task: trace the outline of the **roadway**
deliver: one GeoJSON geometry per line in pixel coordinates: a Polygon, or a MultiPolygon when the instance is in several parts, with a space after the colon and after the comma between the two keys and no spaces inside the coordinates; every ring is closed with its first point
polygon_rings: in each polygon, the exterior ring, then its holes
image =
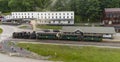
{"type": "MultiPolygon", "coordinates": [[[[1,54],[0,55],[0,62],[48,62],[48,61],[42,60],[38,60],[32,59],[21,57],[12,57],[7,55],[1,54]]],[[[49,61],[49,62],[50,62],[51,61],[49,61]]]]}
{"type": "MultiPolygon", "coordinates": [[[[7,46],[6,42],[9,42],[5,40],[9,40],[13,32],[21,31],[25,31],[17,28],[18,27],[5,25],[0,25],[0,28],[4,29],[3,30],[3,32],[0,36],[0,41],[3,46],[5,46],[5,49],[7,49],[7,51],[11,52],[11,49],[10,51],[9,46],[7,46]]],[[[1,54],[0,55],[0,62],[50,62],[52,61],[42,60],[33,59],[22,57],[15,57],[7,55],[1,54]]]]}

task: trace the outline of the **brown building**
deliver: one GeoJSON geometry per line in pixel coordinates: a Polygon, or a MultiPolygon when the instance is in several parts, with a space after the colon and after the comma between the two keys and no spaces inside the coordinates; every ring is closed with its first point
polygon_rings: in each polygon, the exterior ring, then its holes
{"type": "Polygon", "coordinates": [[[118,32],[120,32],[120,8],[105,8],[104,11],[103,20],[103,24],[106,26],[112,26],[116,28],[114,29],[118,32]]]}

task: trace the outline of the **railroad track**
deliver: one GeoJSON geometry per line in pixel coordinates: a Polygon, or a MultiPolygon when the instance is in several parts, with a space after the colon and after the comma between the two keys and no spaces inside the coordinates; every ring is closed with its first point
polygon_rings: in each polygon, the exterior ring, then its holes
{"type": "Polygon", "coordinates": [[[116,47],[120,47],[120,42],[110,42],[112,41],[108,42],[110,41],[104,42],[98,42],[84,41],[74,41],[60,40],[41,40],[27,39],[9,39],[12,41],[21,42],[25,41],[23,42],[36,42],[40,43],[38,42],[43,43],[49,43],[62,44],[66,44],[79,45],[87,45],[100,46],[107,46],[116,47]]]}

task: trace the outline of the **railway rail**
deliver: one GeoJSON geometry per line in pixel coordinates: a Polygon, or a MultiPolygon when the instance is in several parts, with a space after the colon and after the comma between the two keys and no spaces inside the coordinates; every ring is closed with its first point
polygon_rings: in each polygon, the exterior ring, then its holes
{"type": "Polygon", "coordinates": [[[15,39],[11,38],[10,41],[14,41],[19,43],[20,42],[26,42],[30,43],[28,42],[33,43],[31,42],[36,43],[46,43],[50,44],[48,43],[55,44],[64,44],[77,45],[82,45],[89,46],[87,45],[94,46],[107,46],[116,47],[120,47],[120,42],[110,42],[112,41],[108,42],[110,41],[97,42],[93,42],[89,41],[91,42],[87,41],[74,41],[60,40],[39,40],[35,39],[37,40],[33,39],[15,39]]]}

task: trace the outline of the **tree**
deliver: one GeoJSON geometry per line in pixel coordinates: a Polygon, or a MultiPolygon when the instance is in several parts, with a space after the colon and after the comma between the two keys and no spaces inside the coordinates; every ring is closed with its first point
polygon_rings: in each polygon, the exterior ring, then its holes
{"type": "Polygon", "coordinates": [[[74,11],[75,13],[75,18],[76,18],[75,22],[87,22],[88,18],[91,21],[95,22],[99,21],[102,15],[104,8],[119,8],[120,6],[120,0],[0,0],[0,11],[5,12],[20,11],[74,11]]]}

